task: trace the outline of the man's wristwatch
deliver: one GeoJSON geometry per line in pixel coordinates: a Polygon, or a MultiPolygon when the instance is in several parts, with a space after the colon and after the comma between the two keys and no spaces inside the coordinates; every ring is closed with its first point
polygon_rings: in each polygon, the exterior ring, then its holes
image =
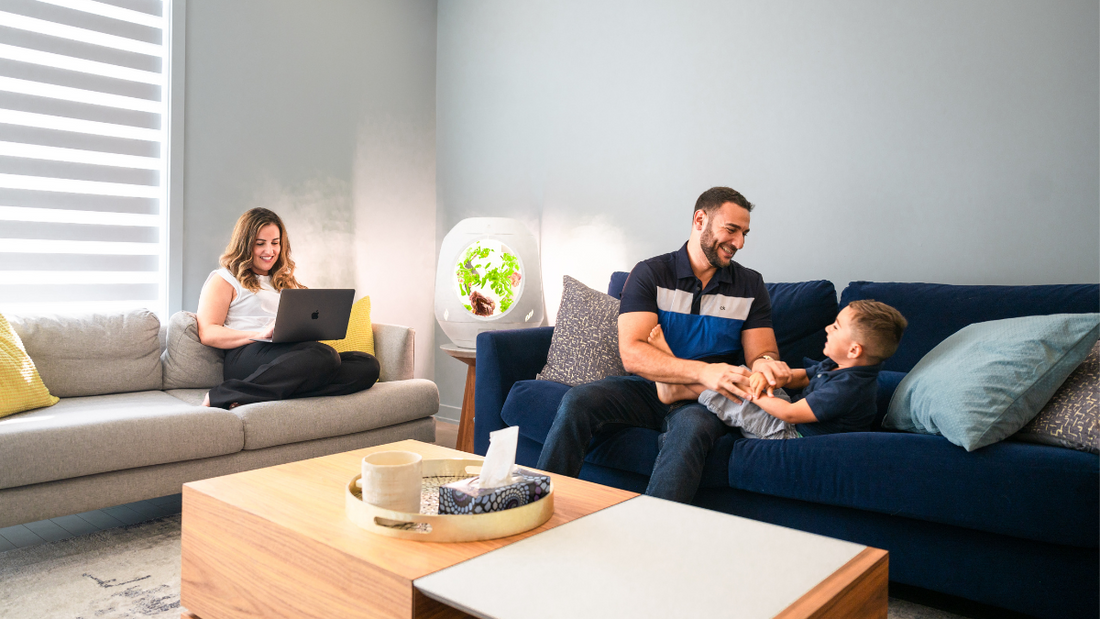
{"type": "Polygon", "coordinates": [[[772,356],[765,354],[766,355],[762,355],[757,359],[764,359],[770,361],[775,361],[775,360],[772,356]]]}

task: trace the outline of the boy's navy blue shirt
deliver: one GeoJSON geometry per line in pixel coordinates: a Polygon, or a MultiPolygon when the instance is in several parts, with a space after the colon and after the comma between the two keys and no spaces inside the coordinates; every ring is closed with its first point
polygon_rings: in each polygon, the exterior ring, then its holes
{"type": "Polygon", "coordinates": [[[651,312],[656,314],[670,348],[678,358],[735,364],[744,363],[740,331],[772,326],[770,299],[761,274],[732,261],[728,267],[718,269],[704,289],[692,270],[686,242],[678,251],[658,256],[638,263],[629,275],[622,292],[620,314],[632,312],[651,312]]]}
{"type": "Polygon", "coordinates": [[[877,410],[877,380],[882,364],[838,369],[838,364],[827,358],[819,363],[806,358],[806,371],[810,381],[802,393],[802,398],[807,402],[818,421],[814,423],[797,424],[796,429],[803,437],[825,434],[866,431],[870,430],[877,410]]]}

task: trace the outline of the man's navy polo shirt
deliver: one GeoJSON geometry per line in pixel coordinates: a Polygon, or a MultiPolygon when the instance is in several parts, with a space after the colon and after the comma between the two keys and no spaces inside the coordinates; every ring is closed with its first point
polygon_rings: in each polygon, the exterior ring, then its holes
{"type": "Polygon", "coordinates": [[[819,422],[795,425],[797,430],[802,436],[809,436],[845,432],[870,431],[877,409],[877,377],[883,365],[863,366],[839,369],[835,362],[828,358],[818,364],[806,358],[806,370],[810,383],[803,391],[802,396],[819,422]]]}
{"type": "Polygon", "coordinates": [[[658,256],[638,263],[627,278],[621,298],[620,314],[632,312],[650,312],[656,314],[670,348],[677,358],[736,364],[743,363],[741,331],[756,328],[772,328],[770,299],[761,274],[732,261],[728,267],[718,269],[704,289],[692,270],[686,244],[679,251],[658,256]]]}

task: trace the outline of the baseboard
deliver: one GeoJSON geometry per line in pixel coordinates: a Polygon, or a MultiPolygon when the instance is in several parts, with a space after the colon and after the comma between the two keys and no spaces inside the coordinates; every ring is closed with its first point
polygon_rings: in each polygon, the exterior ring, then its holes
{"type": "Polygon", "coordinates": [[[439,405],[439,410],[435,416],[438,419],[457,424],[461,418],[461,408],[459,407],[442,404],[439,405]]]}

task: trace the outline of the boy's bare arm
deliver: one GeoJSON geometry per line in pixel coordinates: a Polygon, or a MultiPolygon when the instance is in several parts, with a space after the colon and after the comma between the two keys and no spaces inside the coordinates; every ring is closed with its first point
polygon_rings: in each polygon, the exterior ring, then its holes
{"type": "Polygon", "coordinates": [[[791,369],[791,378],[786,387],[793,389],[802,389],[809,385],[809,378],[805,369],[791,369]]]}
{"type": "MultiPolygon", "coordinates": [[[[769,396],[773,395],[774,388],[769,385],[765,376],[758,372],[754,372],[750,379],[750,386],[754,398],[759,397],[766,391],[769,396]]],[[[791,369],[791,377],[785,386],[794,389],[801,389],[809,384],[809,379],[804,369],[791,369]]]]}
{"type": "Polygon", "coordinates": [[[794,403],[790,403],[778,398],[770,396],[766,396],[754,399],[753,403],[772,416],[792,424],[813,423],[818,421],[807,402],[803,400],[794,403]]]}

